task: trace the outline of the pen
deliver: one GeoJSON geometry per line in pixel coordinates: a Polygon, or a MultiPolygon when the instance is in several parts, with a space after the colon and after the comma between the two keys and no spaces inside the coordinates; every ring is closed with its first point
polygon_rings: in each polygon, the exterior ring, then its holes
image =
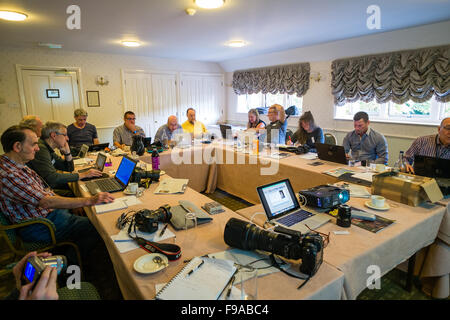
{"type": "Polygon", "coordinates": [[[194,271],[198,269],[204,264],[204,260],[202,260],[202,261],[197,267],[193,269],[188,272],[187,276],[190,276],[194,271]]]}
{"type": "Polygon", "coordinates": [[[234,283],[235,277],[235,276],[234,274],[231,280],[230,285],[227,292],[226,297],[227,300],[230,296],[232,288],[234,283]]]}
{"type": "Polygon", "coordinates": [[[165,232],[168,226],[168,223],[166,223],[166,224],[161,231],[159,235],[161,237],[165,232]]]}
{"type": "Polygon", "coordinates": [[[114,240],[114,242],[126,242],[133,241],[133,239],[125,239],[121,240],[114,240]]]}

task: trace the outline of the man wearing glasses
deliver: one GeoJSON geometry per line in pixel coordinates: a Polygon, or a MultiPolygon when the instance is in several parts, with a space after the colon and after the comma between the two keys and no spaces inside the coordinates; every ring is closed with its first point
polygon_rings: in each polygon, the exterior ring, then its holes
{"type": "Polygon", "coordinates": [[[39,151],[36,152],[34,159],[26,164],[32,169],[58,194],[62,196],[74,196],[67,183],[77,181],[84,178],[91,177],[98,177],[103,174],[99,171],[94,169],[81,173],[71,173],[74,169],[74,165],[68,142],[67,129],[65,125],[57,122],[48,121],[42,129],[41,136],[38,141],[39,151]],[[58,149],[64,157],[63,159],[55,153],[54,149],[58,149]],[[65,172],[58,172],[58,170],[65,172]]]}
{"type": "Polygon", "coordinates": [[[124,124],[120,126],[115,128],[113,134],[113,138],[114,146],[121,149],[125,150],[127,146],[131,146],[133,141],[133,135],[139,135],[145,138],[145,131],[140,127],[135,125],[136,115],[131,111],[127,111],[124,115],[124,124]]]}
{"type": "Polygon", "coordinates": [[[450,160],[450,117],[442,119],[440,126],[438,126],[438,134],[431,135],[419,137],[415,140],[405,154],[406,162],[406,167],[407,171],[414,174],[414,170],[412,165],[414,161],[415,156],[419,155],[424,156],[446,159],[450,160]]]}

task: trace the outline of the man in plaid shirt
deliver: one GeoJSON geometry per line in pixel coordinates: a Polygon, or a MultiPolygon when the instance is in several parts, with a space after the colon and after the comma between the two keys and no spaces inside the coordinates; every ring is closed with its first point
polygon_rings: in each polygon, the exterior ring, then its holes
{"type": "MultiPolygon", "coordinates": [[[[88,218],[71,215],[67,209],[76,208],[111,202],[115,199],[108,193],[100,193],[95,196],[84,198],[71,198],[58,196],[47,186],[37,173],[24,164],[34,159],[35,153],[39,150],[37,134],[29,127],[23,126],[12,126],[2,134],[1,141],[5,154],[0,157],[0,209],[11,223],[19,223],[35,218],[43,217],[49,219],[56,225],[56,241],[73,241],[79,246],[82,256],[86,257],[91,249],[99,243],[103,244],[102,240],[88,218]]],[[[41,224],[34,224],[18,230],[23,240],[29,242],[51,242],[50,234],[45,226],[41,224]]]]}

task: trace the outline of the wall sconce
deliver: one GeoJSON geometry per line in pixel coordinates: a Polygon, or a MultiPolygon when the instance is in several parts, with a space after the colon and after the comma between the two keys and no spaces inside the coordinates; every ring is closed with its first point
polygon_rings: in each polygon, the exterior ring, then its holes
{"type": "Polygon", "coordinates": [[[109,81],[107,77],[108,76],[97,76],[96,80],[96,84],[99,85],[108,85],[109,81]]]}
{"type": "Polygon", "coordinates": [[[319,72],[314,72],[310,74],[310,79],[315,81],[317,82],[321,82],[319,81],[324,80],[326,79],[324,75],[323,75],[319,72]]]}

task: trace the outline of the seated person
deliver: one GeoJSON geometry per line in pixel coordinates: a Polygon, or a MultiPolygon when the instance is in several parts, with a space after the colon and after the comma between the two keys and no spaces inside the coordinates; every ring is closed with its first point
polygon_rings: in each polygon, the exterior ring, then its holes
{"type": "Polygon", "coordinates": [[[194,109],[193,108],[189,108],[186,113],[188,120],[185,121],[182,125],[183,131],[186,132],[190,133],[196,137],[201,135],[202,133],[206,133],[207,131],[206,127],[205,126],[202,122],[198,121],[196,121],[196,113],[194,109]]]}
{"type": "Polygon", "coordinates": [[[252,129],[258,132],[260,128],[261,129],[265,128],[266,125],[264,121],[259,118],[259,111],[258,113],[257,109],[250,109],[248,112],[248,117],[247,130],[251,130],[252,129]]]}
{"type": "MultiPolygon", "coordinates": [[[[77,216],[69,213],[67,209],[78,208],[111,202],[115,199],[109,193],[101,192],[94,196],[81,198],[71,198],[58,196],[46,184],[37,173],[25,165],[34,159],[35,154],[39,149],[37,136],[31,128],[17,125],[9,128],[2,134],[0,139],[5,153],[0,156],[0,202],[0,208],[5,216],[12,224],[24,222],[34,218],[46,218],[54,223],[56,230],[55,234],[57,242],[71,241],[77,244],[80,250],[82,260],[89,260],[93,249],[98,245],[103,245],[103,249],[106,250],[102,239],[87,217],[77,216]]],[[[34,242],[51,243],[51,238],[46,226],[39,224],[32,224],[19,229],[18,233],[24,242],[34,242]]]]}
{"type": "Polygon", "coordinates": [[[76,181],[88,177],[97,177],[103,174],[99,171],[94,169],[81,173],[71,173],[74,169],[74,165],[73,160],[68,143],[67,130],[63,124],[56,122],[47,122],[42,129],[42,135],[38,142],[38,149],[34,156],[34,159],[26,164],[32,169],[58,194],[64,196],[74,196],[67,183],[76,181]],[[54,149],[58,148],[63,156],[64,154],[64,159],[57,155],[54,149]],[[66,172],[59,172],[56,170],[64,171],[66,172]]]}
{"type": "Polygon", "coordinates": [[[139,135],[145,138],[145,133],[143,129],[135,124],[136,116],[132,111],[127,111],[124,115],[124,124],[120,126],[115,128],[113,134],[113,143],[117,148],[126,149],[126,146],[131,146],[133,142],[133,135],[139,135]]]}
{"type": "Polygon", "coordinates": [[[294,134],[291,142],[296,145],[306,145],[310,148],[310,152],[317,152],[315,146],[315,142],[324,143],[324,136],[323,131],[320,127],[316,126],[312,113],[310,111],[306,111],[299,119],[299,128],[294,134]]]}
{"type": "Polygon", "coordinates": [[[353,118],[355,130],[348,133],[343,140],[343,145],[348,159],[352,158],[359,160],[369,160],[375,163],[388,165],[388,147],[386,139],[383,135],[370,128],[369,127],[370,121],[367,113],[362,111],[356,113],[353,118]],[[350,151],[352,152],[352,156],[349,155],[350,151]]]}
{"type": "Polygon", "coordinates": [[[98,138],[97,131],[95,126],[87,122],[87,118],[88,114],[85,110],[81,109],[76,109],[74,112],[74,116],[75,122],[71,124],[67,127],[67,134],[69,139],[69,143],[70,147],[78,148],[85,144],[89,146],[93,144],[98,144],[100,143],[98,138]]]}
{"type": "Polygon", "coordinates": [[[41,132],[43,125],[43,124],[39,117],[34,115],[28,115],[24,117],[18,125],[31,127],[36,134],[38,138],[41,136],[41,132]]]}
{"type": "Polygon", "coordinates": [[[287,122],[285,113],[284,109],[281,105],[275,104],[269,108],[268,112],[268,116],[270,124],[266,126],[267,134],[266,139],[267,143],[284,144],[286,143],[286,136],[287,122]]]}
{"type": "Polygon", "coordinates": [[[414,141],[410,147],[406,152],[404,156],[407,161],[406,166],[407,172],[414,173],[413,164],[415,156],[419,155],[439,158],[446,159],[450,159],[450,117],[442,119],[440,126],[438,126],[438,134],[419,137],[414,141]]]}
{"type": "Polygon", "coordinates": [[[168,117],[167,124],[165,124],[159,128],[155,135],[154,142],[158,142],[158,141],[162,142],[166,141],[166,143],[171,143],[169,142],[173,140],[173,135],[177,130],[182,132],[181,128],[182,128],[178,123],[177,117],[173,115],[172,115],[168,117]]]}

